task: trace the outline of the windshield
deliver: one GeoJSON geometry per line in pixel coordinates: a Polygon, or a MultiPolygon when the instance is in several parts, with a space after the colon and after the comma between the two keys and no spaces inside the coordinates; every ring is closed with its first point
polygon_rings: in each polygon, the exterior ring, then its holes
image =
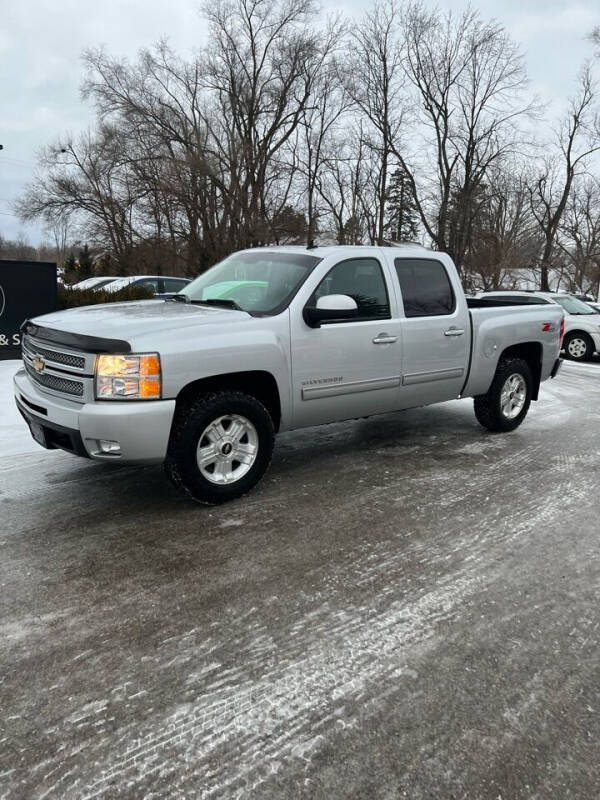
{"type": "Polygon", "coordinates": [[[255,315],[266,315],[278,313],[285,308],[300,286],[320,259],[304,253],[256,252],[245,251],[233,254],[204,273],[189,284],[178,294],[187,296],[192,302],[213,301],[223,301],[255,315]]]}
{"type": "Polygon", "coordinates": [[[112,280],[111,278],[107,278],[106,281],[103,278],[96,277],[83,280],[73,285],[73,288],[80,289],[94,288],[99,285],[103,283],[112,280]]]}
{"type": "Polygon", "coordinates": [[[113,282],[114,278],[109,277],[94,284],[93,287],[95,289],[99,289],[113,282]]]}
{"type": "Polygon", "coordinates": [[[130,277],[114,279],[104,286],[107,290],[117,292],[131,284],[134,279],[130,277]]]}
{"type": "Polygon", "coordinates": [[[596,314],[596,311],[592,307],[572,296],[557,296],[553,298],[562,306],[568,314],[583,315],[596,314]]]}

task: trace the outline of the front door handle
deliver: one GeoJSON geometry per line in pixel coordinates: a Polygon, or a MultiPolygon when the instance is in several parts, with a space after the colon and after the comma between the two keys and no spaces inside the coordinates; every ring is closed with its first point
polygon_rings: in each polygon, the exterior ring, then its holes
{"type": "Polygon", "coordinates": [[[396,336],[391,336],[386,333],[381,333],[371,341],[375,344],[389,344],[394,343],[398,340],[396,336]]]}
{"type": "Polygon", "coordinates": [[[460,336],[464,334],[465,333],[464,329],[460,329],[455,327],[452,327],[443,332],[446,337],[460,336]]]}

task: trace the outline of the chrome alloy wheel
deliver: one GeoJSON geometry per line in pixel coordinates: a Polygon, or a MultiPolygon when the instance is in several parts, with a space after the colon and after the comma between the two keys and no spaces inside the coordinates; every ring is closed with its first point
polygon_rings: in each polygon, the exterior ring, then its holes
{"type": "Polygon", "coordinates": [[[196,456],[199,469],[204,478],[214,484],[224,485],[234,483],[242,478],[252,468],[258,453],[258,434],[253,424],[245,417],[235,414],[218,417],[206,427],[199,439],[196,456]]]}
{"type": "Polygon", "coordinates": [[[515,373],[507,378],[502,388],[500,399],[501,412],[505,418],[511,420],[516,418],[521,412],[525,404],[527,395],[527,386],[525,380],[520,373],[515,373]]]}
{"type": "Polygon", "coordinates": [[[579,359],[585,356],[587,349],[587,344],[585,340],[581,338],[573,338],[569,340],[567,348],[569,355],[574,358],[579,359]]]}

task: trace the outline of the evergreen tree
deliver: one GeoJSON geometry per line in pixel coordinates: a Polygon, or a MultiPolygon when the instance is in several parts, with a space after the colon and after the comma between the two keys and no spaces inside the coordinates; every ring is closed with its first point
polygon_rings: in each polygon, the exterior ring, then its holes
{"type": "Polygon", "coordinates": [[[62,265],[65,271],[75,271],[77,268],[77,262],[72,251],[64,261],[62,265]]]}
{"type": "Polygon", "coordinates": [[[93,276],[94,272],[92,257],[87,244],[85,244],[82,250],[79,251],[78,262],[79,279],[82,280],[93,276]]]}
{"type": "Polygon", "coordinates": [[[407,174],[405,170],[399,165],[391,176],[387,198],[386,223],[386,229],[393,241],[415,241],[419,235],[418,213],[407,174]]]}
{"type": "Polygon", "coordinates": [[[63,280],[68,285],[75,283],[78,279],[78,263],[72,250],[62,263],[63,271],[63,280]]]}

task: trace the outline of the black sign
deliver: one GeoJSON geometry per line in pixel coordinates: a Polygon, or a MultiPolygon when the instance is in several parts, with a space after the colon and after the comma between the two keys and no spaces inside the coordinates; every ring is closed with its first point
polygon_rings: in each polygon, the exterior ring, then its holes
{"type": "Polygon", "coordinates": [[[21,325],[27,319],[57,310],[57,302],[56,263],[0,260],[0,360],[20,358],[21,354],[21,325]]]}

